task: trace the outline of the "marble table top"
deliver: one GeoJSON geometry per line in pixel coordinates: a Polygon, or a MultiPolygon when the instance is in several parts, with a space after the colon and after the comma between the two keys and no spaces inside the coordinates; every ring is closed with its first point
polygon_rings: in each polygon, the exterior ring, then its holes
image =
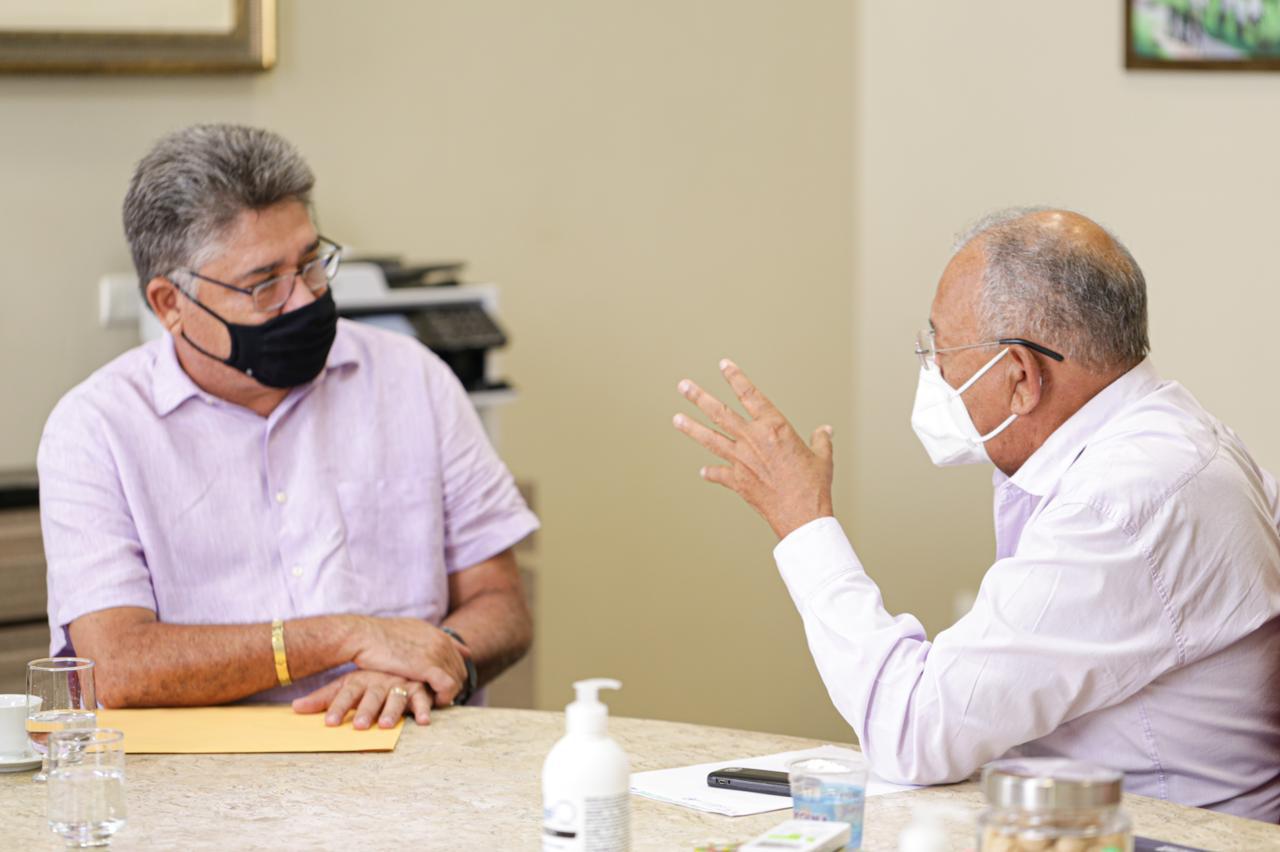
{"type": "MultiPolygon", "coordinates": [[[[409,721],[394,753],[129,756],[127,762],[128,822],[110,847],[117,850],[168,849],[417,849],[440,850],[538,849],[540,845],[540,771],[545,755],[563,732],[563,713],[498,709],[457,708],[434,713],[431,725],[420,729],[409,721]]],[[[821,742],[793,737],[653,720],[612,718],[610,731],[631,756],[633,772],[814,747],[821,742]]],[[[1280,850],[1280,827],[1129,795],[1124,806],[1139,834],[1212,850],[1280,850]]],[[[787,818],[785,811],[734,819],[632,797],[633,849],[688,850],[708,840],[745,841],[787,818]]],[[[62,848],[45,821],[45,789],[25,773],[0,775],[0,850],[49,850],[62,848]]],[[[982,796],[973,782],[871,798],[866,805],[864,849],[894,851],[898,833],[910,818],[913,802],[942,801],[978,814],[982,796]]],[[[953,827],[953,850],[972,849],[974,830],[960,822],[953,827]]]]}

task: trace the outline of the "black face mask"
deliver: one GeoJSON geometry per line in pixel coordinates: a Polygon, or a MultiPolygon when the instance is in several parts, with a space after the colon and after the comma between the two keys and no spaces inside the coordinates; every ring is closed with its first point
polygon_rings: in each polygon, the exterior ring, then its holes
{"type": "Polygon", "coordinates": [[[202,354],[243,372],[265,386],[284,389],[307,383],[316,377],[323,368],[335,338],[338,315],[330,290],[310,304],[281,314],[261,324],[251,325],[231,323],[195,299],[190,300],[223,324],[228,330],[231,346],[229,357],[224,359],[203,349],[182,332],[183,338],[202,354]]]}

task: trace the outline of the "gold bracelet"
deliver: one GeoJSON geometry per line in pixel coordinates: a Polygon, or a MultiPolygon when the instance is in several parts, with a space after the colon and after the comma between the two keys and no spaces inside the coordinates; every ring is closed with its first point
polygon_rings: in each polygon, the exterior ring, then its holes
{"type": "Polygon", "coordinates": [[[280,686],[288,686],[293,682],[289,672],[284,637],[284,621],[276,618],[272,623],[272,646],[274,654],[274,660],[277,677],[280,686]]]}

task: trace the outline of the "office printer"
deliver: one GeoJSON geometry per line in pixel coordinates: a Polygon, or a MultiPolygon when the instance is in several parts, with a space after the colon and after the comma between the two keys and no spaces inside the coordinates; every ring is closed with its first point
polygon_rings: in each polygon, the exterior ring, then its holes
{"type": "Polygon", "coordinates": [[[490,372],[489,353],[506,345],[508,338],[494,319],[497,303],[496,287],[482,285],[452,286],[389,286],[384,263],[351,261],[343,264],[331,285],[339,315],[416,337],[447,363],[470,393],[505,389],[510,386],[490,372]]]}

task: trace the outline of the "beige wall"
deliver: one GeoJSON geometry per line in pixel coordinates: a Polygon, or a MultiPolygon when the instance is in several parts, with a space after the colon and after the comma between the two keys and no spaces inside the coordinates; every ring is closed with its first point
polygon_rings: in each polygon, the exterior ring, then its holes
{"type": "Polygon", "coordinates": [[[908,350],[913,329],[923,324],[953,233],[988,208],[1036,202],[1074,206],[1105,222],[1125,240],[1147,273],[1154,359],[1163,374],[1184,382],[1208,408],[1238,431],[1267,468],[1280,469],[1280,433],[1275,420],[1275,318],[1280,312],[1275,260],[1277,219],[1272,200],[1280,186],[1274,143],[1280,131],[1280,75],[1128,72],[1122,68],[1123,28],[1118,2],[918,1],[860,3],[857,31],[857,288],[853,324],[857,351],[853,447],[840,474],[857,495],[845,522],[892,608],[911,608],[935,631],[949,624],[954,592],[976,586],[993,553],[989,478],[987,470],[934,470],[907,424],[918,369],[908,350]]]}
{"type": "Polygon", "coordinates": [[[6,270],[0,340],[4,400],[0,408],[0,468],[31,466],[42,420],[61,393],[131,342],[130,333],[97,328],[95,282],[101,272],[129,268],[117,211],[132,165],[158,134],[194,121],[232,120],[271,126],[295,140],[319,174],[317,197],[324,232],[363,249],[470,259],[474,276],[503,284],[505,318],[516,339],[505,364],[525,395],[503,422],[505,454],[517,475],[537,482],[545,528],[540,544],[539,701],[554,708],[570,699],[569,681],[592,674],[620,676],[627,688],[613,703],[621,713],[845,737],[805,651],[797,620],[772,566],[768,531],[743,505],[696,479],[703,456],[668,425],[680,403],[673,386],[685,373],[713,384],[719,357],[734,355],[808,428],[828,419],[845,435],[851,404],[853,53],[852,9],[842,0],[796,4],[763,0],[350,2],[282,2],[280,66],[264,76],[190,78],[0,77],[0,239],[6,270]]]}

